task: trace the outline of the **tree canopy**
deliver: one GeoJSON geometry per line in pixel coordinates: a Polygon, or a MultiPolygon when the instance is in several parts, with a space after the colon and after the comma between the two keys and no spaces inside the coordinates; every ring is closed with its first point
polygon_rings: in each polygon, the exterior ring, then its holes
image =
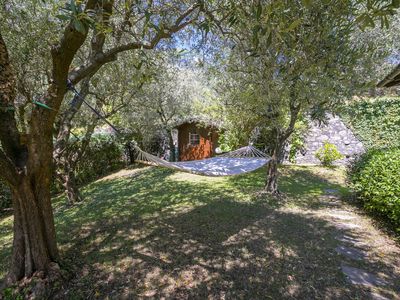
{"type": "Polygon", "coordinates": [[[397,35],[389,26],[398,24],[397,10],[400,1],[323,0],[269,1],[175,0],[77,1],[28,1],[2,0],[1,4],[0,45],[0,176],[10,188],[13,200],[14,222],[14,236],[10,282],[16,281],[37,271],[45,271],[50,274],[59,260],[51,199],[51,187],[55,177],[63,183],[71,204],[82,200],[74,180],[76,164],[81,159],[100,120],[89,110],[84,110],[85,102],[93,106],[101,116],[126,129],[126,138],[144,142],[145,136],[155,131],[163,132],[169,140],[169,148],[173,150],[172,131],[174,123],[189,116],[202,114],[218,118],[227,125],[224,135],[227,146],[242,145],[252,140],[255,132],[272,156],[266,180],[266,190],[272,193],[278,193],[277,172],[279,158],[299,123],[309,119],[323,120],[325,112],[371,87],[371,71],[379,69],[378,75],[387,69],[375,65],[390,54],[397,58],[397,35]],[[71,93],[71,88],[77,89],[77,94],[71,93]]]}

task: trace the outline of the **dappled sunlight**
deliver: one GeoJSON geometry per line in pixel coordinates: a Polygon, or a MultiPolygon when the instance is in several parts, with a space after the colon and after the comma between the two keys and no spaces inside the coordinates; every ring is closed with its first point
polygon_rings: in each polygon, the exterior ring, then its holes
{"type": "Polygon", "coordinates": [[[5,276],[9,266],[10,260],[12,241],[13,234],[12,230],[13,216],[7,215],[0,216],[0,279],[5,276]]]}
{"type": "MultiPolygon", "coordinates": [[[[198,230],[184,214],[166,217],[159,227],[146,238],[139,240],[123,252],[132,257],[131,263],[127,263],[125,257],[119,258],[118,249],[108,248],[109,253],[97,253],[96,259],[101,261],[105,259],[103,267],[93,270],[101,282],[104,275],[108,278],[107,284],[118,290],[123,289],[127,281],[137,283],[132,288],[130,295],[151,295],[155,297],[168,296],[179,297],[179,295],[212,295],[217,297],[222,289],[227,296],[243,296],[260,295],[273,292],[276,288],[283,293],[286,289],[298,295],[305,292],[304,282],[308,280],[309,272],[315,272],[320,268],[330,272],[337,272],[335,254],[324,247],[325,242],[319,242],[328,263],[324,266],[318,266],[319,257],[315,257],[315,250],[318,245],[318,234],[314,231],[318,228],[321,235],[320,226],[306,226],[301,237],[294,239],[300,232],[294,229],[314,221],[307,218],[303,220],[295,215],[269,212],[264,210],[268,217],[244,215],[243,219],[250,219],[248,226],[240,222],[236,229],[221,236],[219,232],[233,224],[218,214],[213,216],[217,223],[207,228],[207,235],[200,235],[198,230]],[[293,225],[293,234],[284,238],[282,229],[287,220],[297,220],[293,225]],[[316,241],[304,247],[304,239],[314,235],[316,241]],[[247,239],[248,231],[260,233],[254,239],[247,239]],[[314,267],[310,270],[304,269],[308,264],[314,267]],[[114,274],[110,280],[109,273],[114,274]]],[[[202,212],[188,211],[193,217],[197,214],[197,219],[202,219],[204,223],[209,222],[208,208],[201,207],[202,212]]],[[[230,212],[232,204],[226,202],[221,204],[221,210],[230,212]]],[[[102,287],[98,286],[100,293],[102,287]]]]}
{"type": "MultiPolygon", "coordinates": [[[[133,177],[124,172],[119,176],[87,185],[83,190],[85,201],[74,207],[65,207],[56,212],[56,223],[61,253],[65,263],[75,274],[68,286],[68,297],[85,298],[94,291],[98,297],[128,298],[262,298],[266,295],[275,298],[283,296],[289,298],[362,298],[366,291],[363,287],[350,287],[340,269],[341,259],[335,250],[338,244],[337,233],[352,236],[359,234],[356,228],[337,228],[337,215],[341,212],[333,210],[324,201],[333,201],[347,191],[334,176],[318,168],[304,167],[284,167],[280,183],[284,198],[277,198],[257,193],[262,189],[265,174],[263,170],[235,177],[212,178],[150,167],[140,171],[135,170],[133,177]],[[325,195],[327,190],[336,191],[338,195],[325,195]]],[[[388,250],[381,249],[384,258],[371,254],[367,257],[368,263],[395,278],[398,273],[398,263],[388,250]]],[[[388,291],[381,288],[381,294],[391,295],[388,291]]],[[[1,248],[1,254],[6,253],[6,248],[1,248]]]]}
{"type": "Polygon", "coordinates": [[[120,179],[118,178],[125,177],[129,177],[133,178],[151,170],[151,167],[137,167],[139,168],[135,168],[123,169],[119,171],[103,177],[95,181],[95,183],[102,182],[109,180],[120,179]]]}

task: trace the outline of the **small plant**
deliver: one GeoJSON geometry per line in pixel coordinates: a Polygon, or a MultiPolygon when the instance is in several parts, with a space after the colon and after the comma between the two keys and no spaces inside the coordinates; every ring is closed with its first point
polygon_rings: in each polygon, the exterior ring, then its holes
{"type": "Polygon", "coordinates": [[[288,158],[289,162],[294,163],[296,163],[296,156],[298,152],[302,152],[303,151],[305,146],[304,143],[304,138],[301,136],[295,135],[292,139],[290,146],[289,152],[289,156],[288,158]]]}
{"type": "Polygon", "coordinates": [[[340,153],[335,145],[326,141],[323,146],[316,151],[315,156],[321,163],[323,166],[328,167],[332,167],[334,161],[344,158],[344,156],[340,153]]]}

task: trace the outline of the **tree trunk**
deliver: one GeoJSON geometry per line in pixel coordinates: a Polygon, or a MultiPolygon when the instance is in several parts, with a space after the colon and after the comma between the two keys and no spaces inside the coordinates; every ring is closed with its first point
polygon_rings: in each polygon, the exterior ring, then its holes
{"type": "MultiPolygon", "coordinates": [[[[65,190],[67,196],[68,204],[72,205],[83,200],[76,181],[75,170],[78,163],[81,159],[90,143],[91,138],[98,120],[97,116],[92,115],[92,119],[87,127],[85,135],[81,142],[80,147],[72,147],[70,139],[70,135],[72,126],[72,120],[78,108],[75,107],[73,112],[68,111],[63,115],[63,119],[60,123],[60,130],[56,140],[55,146],[53,152],[53,157],[58,170],[58,178],[61,182],[65,190]]],[[[89,91],[88,87],[89,81],[85,80],[82,95],[78,100],[81,102],[76,102],[80,108],[82,101],[89,91]]]]}
{"type": "Polygon", "coordinates": [[[301,108],[300,104],[296,104],[297,100],[296,95],[292,90],[291,94],[290,111],[290,121],[286,129],[283,131],[278,128],[275,128],[275,136],[276,140],[273,151],[271,159],[268,165],[267,176],[265,186],[266,191],[272,194],[279,194],[278,185],[278,163],[282,156],[284,149],[285,144],[287,140],[291,135],[293,133],[298,116],[301,108]]]}
{"type": "Polygon", "coordinates": [[[168,130],[169,141],[170,155],[170,161],[175,162],[176,160],[176,154],[174,142],[172,132],[171,130],[168,130]]]}
{"type": "Polygon", "coordinates": [[[12,192],[14,215],[14,230],[13,251],[11,269],[9,274],[11,281],[21,280],[24,276],[29,277],[36,271],[48,271],[51,263],[58,261],[58,253],[56,243],[56,238],[53,215],[49,190],[49,178],[42,180],[29,176],[22,175],[17,186],[11,186],[12,192]]]}
{"type": "Polygon", "coordinates": [[[67,197],[67,201],[68,205],[73,205],[78,202],[81,202],[83,199],[80,192],[76,181],[76,177],[74,172],[76,163],[75,165],[71,157],[65,156],[67,157],[63,157],[58,161],[56,161],[57,167],[57,173],[56,171],[58,181],[62,184],[64,190],[67,197]]]}
{"type": "Polygon", "coordinates": [[[73,170],[68,170],[67,172],[62,175],[62,178],[63,186],[65,190],[67,197],[69,205],[73,205],[78,202],[81,202],[83,199],[79,190],[78,186],[76,182],[76,178],[74,173],[73,170]]]}
{"type": "Polygon", "coordinates": [[[132,142],[127,142],[125,145],[126,164],[129,166],[135,163],[135,159],[136,151],[132,144],[132,142]]]}
{"type": "Polygon", "coordinates": [[[283,149],[282,144],[279,142],[275,145],[271,159],[268,164],[267,174],[265,186],[265,190],[270,193],[273,194],[279,194],[278,185],[278,162],[281,155],[283,149]]]}

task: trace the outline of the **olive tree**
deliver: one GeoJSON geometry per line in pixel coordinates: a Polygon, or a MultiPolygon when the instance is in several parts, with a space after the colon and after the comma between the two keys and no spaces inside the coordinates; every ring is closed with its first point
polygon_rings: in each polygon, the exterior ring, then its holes
{"type": "Polygon", "coordinates": [[[141,115],[146,115],[147,121],[152,120],[153,126],[166,133],[170,152],[170,160],[176,161],[173,131],[174,127],[180,122],[193,116],[197,117],[202,114],[209,100],[212,96],[210,90],[207,79],[201,70],[192,65],[184,64],[179,62],[179,57],[172,53],[157,61],[153,71],[152,83],[143,86],[142,91],[138,93],[136,101],[139,103],[136,107],[142,110],[141,115]]]}
{"type": "Polygon", "coordinates": [[[170,37],[198,20],[203,8],[201,1],[159,1],[155,2],[139,1],[106,1],[89,0],[85,1],[70,1],[57,18],[55,8],[59,1],[45,3],[37,1],[21,2],[8,1],[1,9],[6,21],[11,23],[1,26],[0,41],[0,137],[1,144],[0,157],[0,175],[11,188],[13,198],[14,226],[13,251],[11,261],[10,280],[14,281],[33,274],[37,270],[47,271],[59,258],[50,193],[50,187],[53,171],[53,136],[55,122],[61,105],[68,91],[67,81],[75,85],[96,74],[102,66],[116,60],[119,54],[126,51],[142,51],[155,48],[162,40],[170,37]],[[39,42],[37,53],[33,53],[34,75],[40,77],[41,87],[32,86],[25,94],[18,80],[24,71],[23,66],[17,64],[18,57],[13,56],[14,46],[18,49],[18,39],[26,45],[33,40],[39,42]],[[36,36],[41,33],[32,29],[32,13],[37,16],[53,34],[36,36]],[[17,121],[17,110],[33,100],[35,104],[23,115],[25,122],[17,121]],[[7,34],[6,25],[19,30],[19,36],[7,34]],[[22,130],[26,126],[26,135],[22,130]],[[91,47],[83,47],[88,43],[91,47]],[[42,58],[44,63],[39,63],[42,58]]]}
{"type": "Polygon", "coordinates": [[[363,84],[356,71],[363,55],[367,56],[375,49],[367,45],[354,43],[352,37],[358,25],[354,20],[359,12],[361,6],[353,1],[317,1],[308,1],[260,2],[254,5],[248,5],[242,14],[252,16],[252,22],[237,22],[235,32],[239,37],[237,45],[231,52],[228,70],[232,73],[234,84],[232,99],[236,99],[236,106],[243,107],[240,111],[253,113],[259,125],[267,128],[269,132],[267,141],[271,146],[271,159],[268,166],[265,190],[271,193],[278,193],[278,163],[282,155],[286,143],[293,133],[297,121],[305,116],[322,119],[325,111],[333,108],[354,93],[363,84]]]}

